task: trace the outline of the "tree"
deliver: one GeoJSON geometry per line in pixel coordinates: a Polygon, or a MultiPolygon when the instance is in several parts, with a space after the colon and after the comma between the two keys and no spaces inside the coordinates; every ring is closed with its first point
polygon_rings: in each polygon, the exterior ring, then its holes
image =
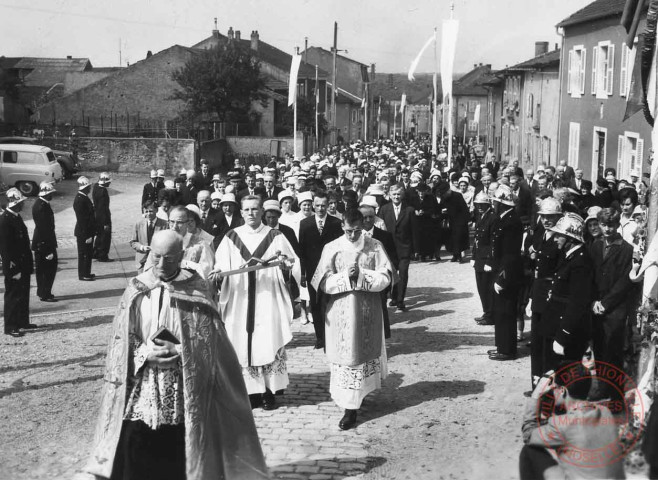
{"type": "Polygon", "coordinates": [[[201,115],[216,115],[219,121],[236,122],[253,121],[255,112],[252,112],[251,106],[254,101],[263,102],[266,97],[263,92],[264,81],[260,76],[260,66],[258,60],[253,57],[249,49],[233,41],[194,54],[184,66],[173,73],[173,79],[182,87],[174,92],[173,98],[185,102],[185,110],[183,117],[197,117],[201,115]]]}

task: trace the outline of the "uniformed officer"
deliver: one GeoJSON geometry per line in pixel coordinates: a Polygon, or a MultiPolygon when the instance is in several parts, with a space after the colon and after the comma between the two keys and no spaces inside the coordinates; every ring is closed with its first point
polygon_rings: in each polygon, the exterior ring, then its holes
{"type": "Polygon", "coordinates": [[[113,262],[108,256],[111,244],[112,225],[111,221],[110,202],[110,198],[107,189],[111,182],[109,175],[106,171],[100,174],[98,182],[93,186],[92,193],[92,198],[94,207],[97,230],[93,253],[93,257],[100,262],[113,262]]]}
{"type": "Polygon", "coordinates": [[[35,228],[32,240],[32,248],[34,252],[35,270],[37,285],[37,295],[43,302],[57,302],[52,292],[52,287],[56,276],[58,261],[54,214],[50,202],[56,190],[50,182],[41,182],[39,196],[32,208],[32,216],[35,224],[35,228]]]}
{"type": "Polygon", "coordinates": [[[545,367],[554,363],[550,360],[553,356],[552,341],[546,341],[541,332],[542,317],[546,308],[549,290],[557,267],[559,250],[554,239],[555,234],[551,229],[562,216],[562,208],[559,201],[551,196],[541,200],[538,211],[539,220],[531,236],[527,238],[526,249],[533,272],[531,295],[531,371],[532,391],[542,375],[550,369],[545,367]]]}
{"type": "Polygon", "coordinates": [[[567,211],[550,230],[554,233],[555,241],[560,252],[558,263],[550,288],[546,308],[541,321],[541,332],[546,341],[551,343],[554,356],[548,359],[543,368],[555,371],[562,363],[572,361],[581,361],[591,337],[590,318],[589,308],[593,299],[593,265],[584,247],[583,230],[584,220],[576,214],[567,211]]]}
{"type": "Polygon", "coordinates": [[[147,201],[157,202],[158,198],[158,194],[161,189],[164,188],[164,170],[157,170],[153,169],[150,173],[150,177],[151,181],[145,184],[143,188],[142,196],[141,201],[142,208],[147,201]]]}
{"type": "Polygon", "coordinates": [[[78,178],[78,193],[74,200],[73,206],[76,217],[76,223],[74,233],[76,237],[78,254],[78,271],[79,279],[85,281],[91,281],[95,280],[95,275],[91,273],[91,265],[93,253],[93,241],[97,231],[96,222],[93,203],[88,197],[91,187],[91,183],[87,177],[82,176],[78,178]]]}
{"type": "Polygon", "coordinates": [[[497,348],[488,352],[490,359],[499,361],[512,360],[516,358],[517,351],[516,334],[516,313],[518,298],[523,277],[523,267],[521,253],[523,227],[520,218],[514,209],[516,199],[510,188],[506,185],[499,185],[494,194],[493,199],[496,217],[492,232],[492,252],[494,285],[493,315],[495,327],[495,343],[497,348]]]}
{"type": "Polygon", "coordinates": [[[493,210],[490,197],[486,192],[482,191],[475,196],[474,203],[477,212],[471,263],[474,267],[477,289],[481,302],[483,311],[483,315],[475,319],[479,325],[494,325],[492,313],[493,301],[492,245],[492,231],[495,221],[496,216],[493,210]]]}
{"type": "Polygon", "coordinates": [[[0,254],[5,282],[4,303],[4,333],[16,337],[24,336],[22,330],[36,328],[36,325],[29,323],[29,302],[30,276],[33,271],[33,261],[27,229],[23,220],[20,215],[25,198],[16,188],[12,188],[7,191],[6,196],[9,202],[7,207],[0,216],[0,254]]]}

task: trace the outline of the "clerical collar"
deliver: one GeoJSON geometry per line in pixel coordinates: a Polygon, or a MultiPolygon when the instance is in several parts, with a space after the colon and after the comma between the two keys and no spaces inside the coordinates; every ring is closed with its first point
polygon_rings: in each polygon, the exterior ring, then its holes
{"type": "Polygon", "coordinates": [[[181,270],[179,269],[172,275],[164,279],[159,278],[159,280],[163,283],[169,283],[172,281],[180,274],[181,270]]]}

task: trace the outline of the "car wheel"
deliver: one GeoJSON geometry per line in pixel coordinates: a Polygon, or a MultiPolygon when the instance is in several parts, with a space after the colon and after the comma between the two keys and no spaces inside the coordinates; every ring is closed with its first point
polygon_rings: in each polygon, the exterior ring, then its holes
{"type": "Polygon", "coordinates": [[[36,195],[38,188],[36,184],[32,182],[17,182],[16,186],[24,196],[32,196],[36,195]]]}

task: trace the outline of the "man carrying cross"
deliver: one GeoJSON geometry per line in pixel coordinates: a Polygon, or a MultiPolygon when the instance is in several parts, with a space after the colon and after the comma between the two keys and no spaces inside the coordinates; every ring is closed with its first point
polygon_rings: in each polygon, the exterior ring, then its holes
{"type": "Polygon", "coordinates": [[[285,346],[293,338],[290,326],[293,316],[293,305],[286,281],[291,274],[299,284],[301,276],[299,262],[230,275],[221,274],[233,270],[281,255],[294,259],[295,253],[291,245],[280,231],[262,224],[263,209],[260,196],[248,195],[241,199],[241,212],[246,224],[227,232],[216,251],[215,269],[210,277],[219,280],[220,290],[219,307],[229,337],[238,355],[247,389],[253,407],[262,406],[266,410],[276,409],[274,393],[287,387],[288,381],[285,346]]]}

